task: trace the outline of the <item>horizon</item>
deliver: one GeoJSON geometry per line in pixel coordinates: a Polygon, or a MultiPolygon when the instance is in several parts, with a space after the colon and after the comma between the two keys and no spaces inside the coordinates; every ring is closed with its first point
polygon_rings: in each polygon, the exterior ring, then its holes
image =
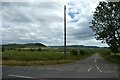
{"type": "MultiPolygon", "coordinates": [[[[102,47],[109,47],[107,46],[100,46],[92,45],[88,45],[76,44],[77,45],[73,44],[69,45],[70,44],[66,45],[67,46],[89,46],[102,47]]],[[[10,45],[13,44],[11,45],[16,44],[36,44],[38,42],[34,43],[14,43],[2,44],[0,45],[10,45]]],[[[65,46],[63,45],[46,45],[42,43],[39,43],[44,45],[47,46],[65,46]]]]}

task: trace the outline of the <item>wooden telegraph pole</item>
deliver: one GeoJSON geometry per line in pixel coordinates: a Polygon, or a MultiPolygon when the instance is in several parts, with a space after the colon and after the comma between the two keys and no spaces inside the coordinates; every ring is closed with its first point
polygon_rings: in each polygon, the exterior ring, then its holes
{"type": "Polygon", "coordinates": [[[66,5],[64,5],[64,53],[66,59],[66,5]]]}

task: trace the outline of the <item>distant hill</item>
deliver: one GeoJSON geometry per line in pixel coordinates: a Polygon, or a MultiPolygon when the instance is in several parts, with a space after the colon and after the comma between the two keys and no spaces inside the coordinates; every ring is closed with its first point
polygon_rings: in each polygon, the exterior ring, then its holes
{"type": "Polygon", "coordinates": [[[47,47],[47,46],[41,43],[29,43],[25,44],[5,44],[1,46],[4,46],[6,48],[34,48],[43,47],[47,47]]]}
{"type": "MultiPolygon", "coordinates": [[[[97,46],[90,46],[78,45],[68,45],[65,47],[70,48],[101,48],[97,46]]],[[[64,46],[50,46],[48,47],[55,48],[64,48],[64,46]]]]}

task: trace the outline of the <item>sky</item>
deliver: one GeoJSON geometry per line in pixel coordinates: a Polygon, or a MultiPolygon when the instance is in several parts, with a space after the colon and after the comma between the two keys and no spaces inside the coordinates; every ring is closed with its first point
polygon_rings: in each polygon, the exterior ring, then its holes
{"type": "Polygon", "coordinates": [[[88,27],[90,26],[89,22],[92,20],[93,14],[97,5],[98,5],[99,1],[93,0],[85,0],[87,1],[79,0],[75,0],[74,2],[71,0],[61,1],[55,0],[45,1],[47,0],[36,2],[37,1],[26,0],[28,1],[18,2],[12,2],[14,1],[8,2],[2,2],[2,7],[0,13],[2,10],[2,44],[19,43],[42,43],[48,46],[60,46],[64,44],[64,32],[63,34],[64,28],[64,4],[66,4],[67,11],[66,15],[67,21],[67,45],[80,45],[93,46],[97,46],[104,47],[108,45],[105,43],[101,43],[101,41],[97,41],[95,38],[93,31],[88,27]]]}

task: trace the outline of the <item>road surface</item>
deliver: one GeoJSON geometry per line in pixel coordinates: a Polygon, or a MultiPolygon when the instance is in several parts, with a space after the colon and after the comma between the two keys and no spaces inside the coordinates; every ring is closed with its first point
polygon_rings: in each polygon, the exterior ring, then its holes
{"type": "Polygon", "coordinates": [[[69,64],[56,65],[46,66],[39,66],[35,67],[29,66],[24,67],[16,66],[18,67],[3,66],[2,69],[2,77],[5,78],[20,78],[33,79],[42,78],[43,80],[47,80],[44,78],[98,78],[96,79],[101,78],[112,78],[110,79],[116,78],[116,80],[119,76],[118,75],[118,64],[108,64],[108,62],[101,57],[97,52],[96,54],[82,61],[77,61],[73,63],[69,64]]]}

